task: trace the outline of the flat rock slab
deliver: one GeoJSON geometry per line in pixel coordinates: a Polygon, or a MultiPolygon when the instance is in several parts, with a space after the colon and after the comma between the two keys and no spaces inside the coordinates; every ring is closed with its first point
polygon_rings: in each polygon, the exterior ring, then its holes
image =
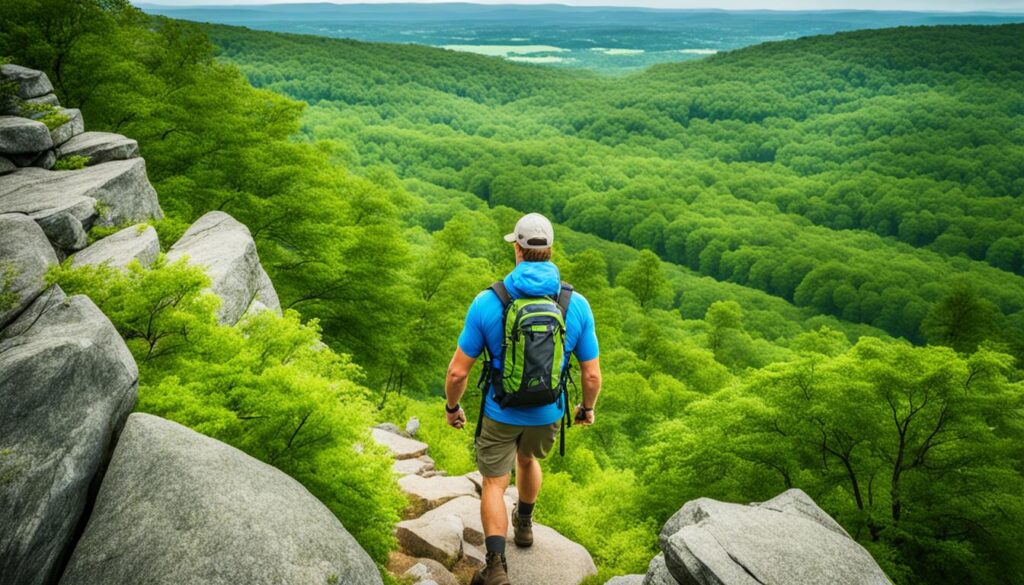
{"type": "Polygon", "coordinates": [[[0,336],[0,469],[0,527],[0,574],[5,582],[29,585],[50,583],[60,560],[66,557],[86,505],[87,495],[109,454],[114,437],[135,403],[139,370],[114,326],[86,296],[65,297],[58,287],[52,287],[38,297],[0,336]]]}
{"type": "Polygon", "coordinates": [[[462,555],[463,545],[462,533],[463,527],[460,517],[453,515],[428,519],[421,518],[403,521],[396,525],[395,533],[400,546],[405,553],[412,556],[432,559],[448,568],[452,568],[462,555]]]}
{"type": "Polygon", "coordinates": [[[530,548],[520,548],[509,542],[506,548],[509,578],[514,583],[529,583],[535,585],[577,585],[587,577],[596,574],[597,570],[589,553],[583,546],[568,539],[550,527],[533,523],[534,543],[530,548]]]}
{"type": "Polygon", "coordinates": [[[9,310],[0,312],[0,330],[31,304],[46,287],[44,280],[45,275],[50,266],[57,263],[57,258],[45,234],[35,221],[23,214],[0,214],[0,287],[4,282],[17,297],[9,310]]]}
{"type": "Polygon", "coordinates": [[[130,416],[115,451],[84,534],[75,549],[60,584],[65,585],[106,585],[118,583],[231,585],[275,583],[344,584],[382,584],[376,565],[344,528],[334,515],[299,483],[282,472],[227,445],[172,422],[139,412],[130,416]]]}
{"type": "Polygon", "coordinates": [[[136,259],[144,268],[150,266],[155,260],[160,252],[158,235],[154,228],[146,224],[138,224],[119,231],[96,242],[72,256],[73,266],[102,265],[123,269],[136,259]]]}
{"type": "Polygon", "coordinates": [[[6,80],[15,82],[18,86],[17,96],[24,99],[40,97],[53,92],[53,87],[46,74],[40,71],[12,64],[7,64],[0,67],[0,75],[6,80]]]}
{"type": "Polygon", "coordinates": [[[116,161],[76,171],[50,171],[33,168],[26,168],[0,177],[0,213],[11,212],[25,213],[38,221],[60,211],[68,211],[80,222],[86,231],[94,225],[110,226],[163,218],[156,194],[148,180],[143,159],[133,159],[126,161],[116,161]]]}
{"type": "Polygon", "coordinates": [[[847,536],[822,522],[818,514],[801,508],[810,500],[800,491],[771,501],[782,511],[768,507],[733,504],[702,498],[689,502],[665,526],[679,527],[662,545],[668,569],[678,582],[702,585],[757,585],[763,583],[827,583],[831,585],[875,585],[889,583],[888,579],[866,550],[847,536]]]}
{"type": "Polygon", "coordinates": [[[409,517],[416,517],[445,503],[461,496],[474,496],[476,492],[474,487],[470,481],[461,476],[455,477],[436,476],[427,478],[416,475],[407,475],[398,480],[399,487],[408,497],[411,505],[407,511],[409,517]]]}
{"type": "Polygon", "coordinates": [[[89,158],[87,165],[91,166],[115,160],[124,160],[139,157],[139,147],[137,141],[125,137],[119,134],[92,131],[79,134],[61,145],[58,150],[61,158],[71,156],[84,156],[89,158]]]}
{"type": "Polygon", "coordinates": [[[280,303],[273,285],[260,263],[255,244],[247,227],[225,213],[214,210],[199,218],[171,248],[166,255],[169,263],[187,257],[190,264],[204,267],[211,280],[210,290],[223,300],[218,312],[219,322],[226,324],[234,324],[241,318],[255,301],[280,314],[280,303]]]}
{"type": "Polygon", "coordinates": [[[426,455],[428,448],[427,444],[416,440],[407,438],[380,428],[371,428],[371,434],[375,442],[387,448],[396,459],[400,460],[417,458],[426,455]]]}
{"type": "Polygon", "coordinates": [[[605,585],[643,585],[644,575],[626,575],[624,576],[617,576],[605,582],[605,585]]]}
{"type": "Polygon", "coordinates": [[[53,147],[53,141],[49,129],[41,122],[17,116],[0,116],[0,155],[18,155],[33,154],[48,150],[53,147]]]}
{"type": "Polygon", "coordinates": [[[78,135],[84,132],[84,121],[80,110],[76,109],[62,109],[58,112],[69,119],[68,121],[51,131],[51,137],[54,146],[59,146],[65,143],[73,137],[78,135]]]}

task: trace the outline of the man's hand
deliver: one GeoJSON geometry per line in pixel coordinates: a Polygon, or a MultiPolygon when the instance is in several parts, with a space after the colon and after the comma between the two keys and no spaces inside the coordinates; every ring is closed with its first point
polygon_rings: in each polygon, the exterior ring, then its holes
{"type": "Polygon", "coordinates": [[[465,414],[460,405],[454,413],[448,411],[446,404],[446,416],[447,424],[452,427],[461,430],[464,426],[466,422],[465,414]]]}
{"type": "Polygon", "coordinates": [[[581,404],[576,407],[574,419],[574,423],[583,426],[589,426],[593,424],[595,420],[595,414],[593,409],[584,410],[583,405],[581,404]]]}

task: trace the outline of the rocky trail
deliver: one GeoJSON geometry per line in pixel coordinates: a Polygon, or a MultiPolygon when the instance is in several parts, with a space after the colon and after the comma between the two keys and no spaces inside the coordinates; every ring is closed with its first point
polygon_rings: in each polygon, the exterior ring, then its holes
{"type": "MultiPolygon", "coordinates": [[[[389,567],[393,575],[414,578],[413,583],[421,585],[452,585],[468,583],[473,572],[484,564],[484,533],[480,518],[480,492],[482,481],[478,472],[450,477],[435,468],[434,461],[428,456],[428,444],[416,440],[393,424],[384,424],[372,430],[373,438],[388,449],[396,459],[393,469],[399,477],[399,485],[408,498],[407,519],[397,524],[396,533],[401,551],[392,554],[389,567]]],[[[518,548],[511,542],[512,530],[510,525],[506,552],[509,574],[515,583],[542,585],[575,585],[596,572],[594,562],[585,548],[546,526],[534,523],[535,544],[529,548],[518,548]]],[[[510,486],[505,495],[507,512],[517,498],[516,487],[510,486]]],[[[406,429],[415,429],[419,423],[410,423],[406,429]]]]}

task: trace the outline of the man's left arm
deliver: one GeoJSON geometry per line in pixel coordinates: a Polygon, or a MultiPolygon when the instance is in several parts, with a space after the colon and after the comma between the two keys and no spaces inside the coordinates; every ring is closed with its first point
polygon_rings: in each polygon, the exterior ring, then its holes
{"type": "Polygon", "coordinates": [[[593,424],[595,417],[594,411],[601,388],[601,374],[599,362],[599,349],[592,310],[586,300],[581,298],[583,310],[581,320],[580,333],[575,345],[573,352],[579,362],[583,394],[582,401],[576,408],[575,421],[585,426],[593,424]]]}

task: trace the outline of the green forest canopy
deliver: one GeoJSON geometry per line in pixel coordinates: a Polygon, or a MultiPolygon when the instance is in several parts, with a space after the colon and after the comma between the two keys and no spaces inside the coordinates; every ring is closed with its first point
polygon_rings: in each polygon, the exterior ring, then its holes
{"type": "Polygon", "coordinates": [[[1024,519],[1022,206],[1024,26],[918,28],[849,33],[753,47],[690,64],[660,66],[620,80],[440,50],[264,33],[147,17],[121,1],[26,0],[0,26],[0,55],[49,72],[63,103],[81,108],[91,129],[115,130],[138,139],[168,219],[156,224],[165,247],[206,210],[222,209],[248,224],[288,313],[227,327],[212,323],[214,304],[200,294],[203,277],[177,264],[117,276],[61,269],[52,276],[71,291],[90,293],[125,335],[142,366],[139,408],[181,421],[280,466],[321,497],[380,563],[394,544],[390,529],[400,506],[385,458],[372,451],[356,454],[369,420],[419,415],[434,457],[453,474],[472,467],[469,436],[442,428],[436,396],[465,308],[475,294],[511,267],[510,250],[498,239],[524,210],[541,210],[558,220],[557,264],[595,309],[606,378],[596,427],[570,433],[567,458],[550,460],[537,517],[588,547],[605,577],[645,570],[661,523],[689,498],[761,501],[792,485],[806,490],[869,550],[897,583],[1024,583],[1024,557],[1016,544],[1024,519]],[[164,322],[170,331],[189,331],[157,347],[137,337],[132,325],[177,298],[164,322]],[[329,439],[297,449],[280,441],[282,430],[305,429],[310,416],[329,439]],[[321,335],[334,351],[309,351],[321,335]]]}

